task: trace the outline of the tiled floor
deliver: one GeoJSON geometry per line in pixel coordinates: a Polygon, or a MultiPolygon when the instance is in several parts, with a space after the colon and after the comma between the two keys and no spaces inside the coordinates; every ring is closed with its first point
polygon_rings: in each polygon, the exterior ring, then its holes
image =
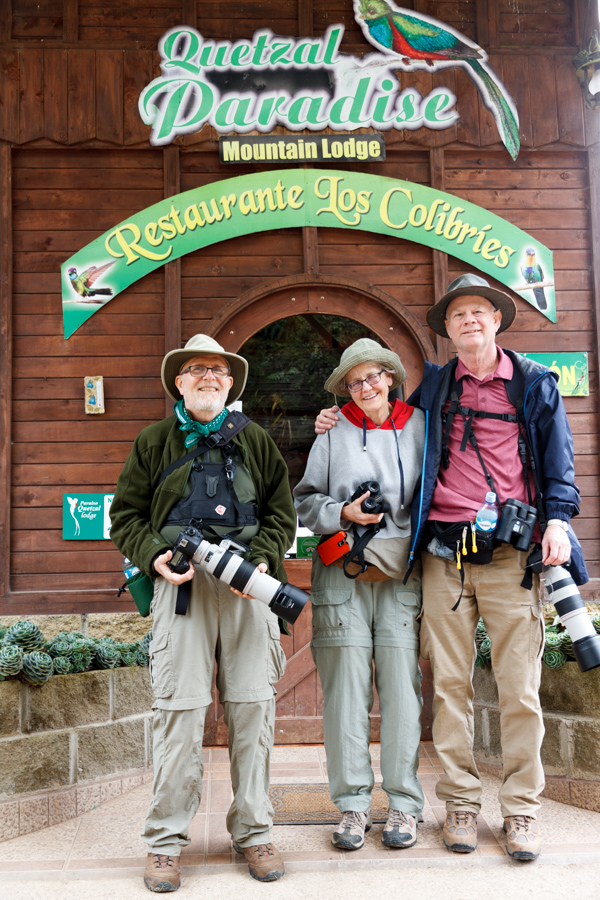
{"type": "MultiPolygon", "coordinates": [[[[96,872],[139,871],[145,863],[146,849],[139,836],[151,794],[151,783],[147,783],[68,822],[0,844],[0,869],[5,879],[26,877],[53,878],[96,872]]],[[[497,801],[498,779],[484,775],[484,801],[479,823],[479,845],[475,854],[451,854],[444,847],[440,833],[445,810],[436,797],[434,788],[441,768],[431,744],[422,744],[419,774],[426,796],[426,802],[416,847],[400,851],[385,850],[381,842],[382,825],[374,825],[361,852],[346,853],[335,850],[330,843],[332,826],[275,826],[273,839],[283,854],[288,868],[335,869],[358,863],[425,864],[446,862],[461,866],[495,863],[513,864],[505,854],[501,816],[497,801]]],[[[244,859],[233,851],[224,818],[232,798],[226,749],[207,750],[203,802],[191,828],[192,844],[184,850],[183,861],[187,867],[213,867],[213,871],[225,871],[231,866],[244,865],[244,859]]],[[[600,814],[544,799],[540,819],[544,841],[542,862],[600,862],[600,814]]],[[[272,783],[327,781],[324,749],[319,746],[274,747],[272,773],[272,783]]],[[[381,777],[378,769],[379,745],[373,744],[371,750],[377,781],[381,777]]]]}

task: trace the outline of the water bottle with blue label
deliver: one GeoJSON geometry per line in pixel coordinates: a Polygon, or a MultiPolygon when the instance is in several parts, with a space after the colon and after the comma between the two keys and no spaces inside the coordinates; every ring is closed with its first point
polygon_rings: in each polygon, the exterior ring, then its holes
{"type": "Polygon", "coordinates": [[[128,583],[132,579],[134,575],[138,574],[141,570],[134,563],[130,561],[127,557],[123,556],[122,561],[122,570],[128,583]]]}
{"type": "Polygon", "coordinates": [[[498,510],[496,502],[496,494],[491,491],[486,494],[485,501],[479,509],[476,515],[475,523],[477,530],[486,533],[490,533],[495,530],[498,520],[498,510]]]}

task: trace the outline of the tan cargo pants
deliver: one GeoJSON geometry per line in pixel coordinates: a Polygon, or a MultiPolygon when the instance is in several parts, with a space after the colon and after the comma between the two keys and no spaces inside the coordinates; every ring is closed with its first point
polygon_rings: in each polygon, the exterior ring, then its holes
{"type": "Polygon", "coordinates": [[[285,655],[281,647],[277,619],[262,602],[235,596],[227,585],[196,568],[187,615],[174,615],[177,588],[160,577],[155,581],[153,637],[150,647],[150,673],[155,698],[153,736],[155,774],[152,800],[142,835],[150,850],[176,857],[189,842],[189,825],[198,808],[201,798],[203,769],[202,742],[206,709],[211,701],[211,685],[215,659],[217,664],[217,685],[229,734],[229,752],[234,799],[227,815],[227,827],[235,842],[243,847],[269,842],[273,812],[269,799],[270,755],[274,736],[275,684],[285,671],[285,655]]]}
{"type": "Polygon", "coordinates": [[[476,813],[480,810],[482,788],[474,758],[473,672],[476,653],[474,635],[479,617],[483,618],[492,647],[492,665],[499,693],[501,739],[504,773],[499,798],[503,817],[519,815],[535,816],[545,781],[540,755],[544,731],[539,692],[544,635],[544,625],[536,577],[531,591],[520,586],[527,554],[518,552],[507,544],[494,550],[493,562],[484,566],[464,565],[464,590],[458,609],[452,611],[461,591],[460,575],[455,563],[423,552],[423,616],[421,626],[421,655],[431,660],[433,675],[433,742],[445,771],[436,788],[438,798],[445,801],[448,811],[467,809],[476,813]]]}

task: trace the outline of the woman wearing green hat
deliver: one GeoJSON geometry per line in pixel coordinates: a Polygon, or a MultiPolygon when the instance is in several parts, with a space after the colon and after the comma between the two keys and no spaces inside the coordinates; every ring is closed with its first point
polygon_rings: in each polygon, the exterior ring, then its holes
{"type": "Polygon", "coordinates": [[[373,704],[373,663],[381,713],[381,769],[384,787],[389,799],[389,816],[382,835],[383,844],[394,849],[413,846],[424,796],[417,775],[421,701],[418,641],[421,583],[415,572],[405,586],[401,581],[407,568],[410,536],[410,505],[420,476],[424,446],[424,414],[398,399],[390,401],[390,391],[403,384],[407,376],[398,355],[369,339],[360,339],[344,351],[340,363],[324,385],[330,393],[349,396],[336,428],[318,436],[311,450],[304,476],[294,492],[297,511],[303,523],[317,534],[337,536],[328,543],[323,538],[314,559],[312,577],[313,637],[311,647],[324,693],[324,730],[331,798],[343,816],[332,837],[332,844],[343,849],[360,849],[371,825],[370,806],[374,780],[369,749],[370,727],[369,713],[373,704]],[[381,491],[368,489],[367,482],[377,482],[381,491]],[[368,512],[369,501],[375,501],[375,512],[368,512]]]}

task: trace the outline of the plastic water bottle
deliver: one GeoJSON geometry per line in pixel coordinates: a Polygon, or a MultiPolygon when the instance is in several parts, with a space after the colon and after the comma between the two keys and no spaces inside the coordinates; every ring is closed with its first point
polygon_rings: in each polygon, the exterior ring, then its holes
{"type": "Polygon", "coordinates": [[[125,576],[127,582],[131,580],[133,576],[139,573],[140,569],[134,563],[130,561],[127,557],[123,556],[122,559],[122,570],[125,576]]]}
{"type": "Polygon", "coordinates": [[[496,527],[498,519],[498,511],[496,503],[496,494],[490,491],[486,494],[485,501],[479,509],[476,515],[475,525],[478,530],[482,532],[492,532],[496,527]]]}

